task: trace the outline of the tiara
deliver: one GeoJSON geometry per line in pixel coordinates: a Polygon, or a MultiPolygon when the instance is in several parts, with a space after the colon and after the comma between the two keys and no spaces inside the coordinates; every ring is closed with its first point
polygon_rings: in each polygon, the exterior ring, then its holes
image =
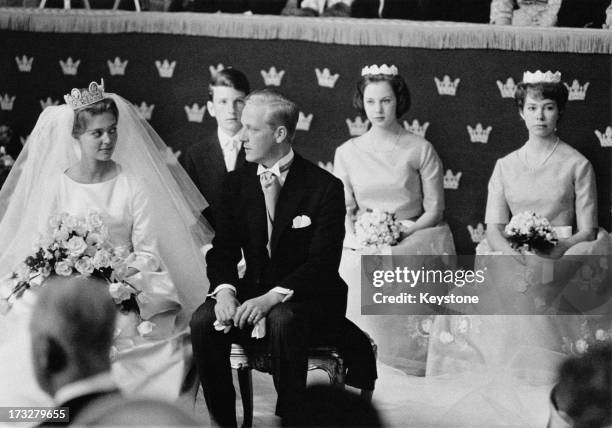
{"type": "Polygon", "coordinates": [[[535,71],[537,72],[532,73],[528,71],[524,72],[522,82],[531,84],[540,83],[559,83],[561,80],[561,74],[558,70],[554,73],[549,70],[544,73],[539,70],[535,71]]]}
{"type": "Polygon", "coordinates": [[[364,67],[361,72],[361,76],[376,75],[387,75],[394,76],[398,74],[398,68],[394,65],[388,66],[384,63],[382,66],[374,65],[364,67]]]}
{"type": "Polygon", "coordinates": [[[78,88],[74,88],[69,92],[71,93],[64,96],[65,102],[74,110],[78,109],[97,102],[104,99],[104,82],[102,78],[99,84],[94,81],[90,83],[88,89],[81,90],[78,88]]]}

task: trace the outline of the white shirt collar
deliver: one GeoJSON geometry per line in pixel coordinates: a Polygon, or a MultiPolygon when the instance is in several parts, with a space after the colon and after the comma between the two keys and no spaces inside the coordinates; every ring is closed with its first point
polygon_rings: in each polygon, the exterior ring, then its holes
{"type": "Polygon", "coordinates": [[[54,396],[54,400],[58,405],[69,401],[77,397],[93,393],[110,391],[118,388],[117,387],[110,372],[104,372],[99,374],[70,383],[60,388],[54,396]]]}
{"type": "MultiPolygon", "coordinates": [[[[257,176],[265,172],[269,171],[278,177],[282,177],[281,169],[282,169],[293,161],[294,155],[292,148],[291,147],[289,153],[276,162],[272,167],[268,168],[261,164],[258,165],[257,176]]],[[[284,172],[286,176],[286,171],[284,171],[284,172]]]]}
{"type": "Polygon", "coordinates": [[[239,149],[241,145],[241,141],[237,138],[239,133],[236,133],[233,137],[228,135],[225,131],[218,127],[217,132],[218,138],[221,146],[223,150],[227,150],[231,149],[235,147],[239,149]]]}

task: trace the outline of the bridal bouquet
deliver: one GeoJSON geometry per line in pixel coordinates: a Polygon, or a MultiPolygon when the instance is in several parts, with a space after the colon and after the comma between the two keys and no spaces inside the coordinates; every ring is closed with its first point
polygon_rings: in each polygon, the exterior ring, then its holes
{"type": "Polygon", "coordinates": [[[39,240],[34,244],[33,253],[23,261],[6,281],[11,290],[8,296],[0,299],[0,313],[7,313],[16,299],[20,297],[27,288],[39,286],[53,273],[63,276],[69,276],[73,274],[92,275],[105,279],[109,285],[109,291],[114,301],[123,311],[138,310],[135,297],[139,291],[124,280],[127,270],[126,262],[129,252],[126,247],[113,247],[108,241],[108,230],[99,213],[91,211],[85,218],[73,216],[65,213],[52,215],[49,219],[47,233],[40,236],[39,240]]]}
{"type": "Polygon", "coordinates": [[[395,215],[378,209],[368,209],[357,216],[355,224],[356,237],[360,244],[366,247],[379,247],[396,245],[399,241],[402,226],[400,222],[396,220],[395,215]]]}
{"type": "Polygon", "coordinates": [[[534,250],[545,252],[550,250],[557,244],[558,240],[555,231],[547,219],[534,213],[535,212],[526,211],[513,216],[509,223],[505,228],[505,235],[513,248],[519,250],[525,250],[529,251],[534,250]]]}

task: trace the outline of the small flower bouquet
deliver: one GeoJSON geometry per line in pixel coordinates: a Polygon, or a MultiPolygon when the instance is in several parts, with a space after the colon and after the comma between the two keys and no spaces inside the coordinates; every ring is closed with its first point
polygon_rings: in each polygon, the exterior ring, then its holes
{"type": "Polygon", "coordinates": [[[557,245],[558,241],[555,231],[547,219],[534,213],[535,212],[526,211],[513,216],[509,223],[505,226],[505,236],[508,240],[513,248],[522,251],[530,251],[534,250],[544,252],[550,251],[553,247],[557,245]]]}
{"type": "Polygon", "coordinates": [[[48,231],[34,244],[33,253],[25,259],[5,282],[9,284],[10,294],[0,299],[0,313],[7,313],[16,299],[20,297],[26,289],[41,285],[52,273],[63,276],[69,276],[74,274],[93,275],[107,280],[110,295],[122,311],[139,311],[135,297],[139,292],[125,280],[129,251],[124,247],[112,247],[108,241],[108,230],[99,213],[91,211],[84,219],[64,213],[53,215],[48,219],[48,231]]]}
{"type": "Polygon", "coordinates": [[[369,209],[359,214],[355,223],[355,231],[358,242],[365,247],[374,247],[378,248],[382,247],[395,245],[399,242],[402,226],[400,222],[396,220],[395,215],[378,209],[369,209]]]}

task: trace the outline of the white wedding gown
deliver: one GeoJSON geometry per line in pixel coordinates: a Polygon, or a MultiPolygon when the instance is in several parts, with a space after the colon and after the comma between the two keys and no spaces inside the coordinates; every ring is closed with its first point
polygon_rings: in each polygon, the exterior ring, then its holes
{"type": "MultiPolygon", "coordinates": [[[[100,213],[109,229],[111,243],[115,246],[125,246],[134,251],[129,264],[141,271],[130,278],[130,283],[144,291],[139,295],[138,302],[142,318],[156,324],[151,332],[141,336],[136,329],[138,322],[135,316],[119,315],[115,334],[113,375],[120,388],[128,395],[149,396],[172,400],[177,398],[191,357],[191,349],[188,336],[187,319],[181,308],[177,291],[159,256],[155,235],[156,221],[173,219],[155,219],[149,206],[146,188],[140,179],[121,172],[115,178],[101,183],[85,184],[74,182],[63,173],[54,187],[57,191],[53,203],[53,212],[66,212],[72,215],[85,216],[92,210],[100,213]]],[[[36,290],[28,290],[6,316],[0,316],[0,406],[37,406],[51,405],[51,399],[37,387],[33,371],[28,326],[36,296],[36,290]]]]}

